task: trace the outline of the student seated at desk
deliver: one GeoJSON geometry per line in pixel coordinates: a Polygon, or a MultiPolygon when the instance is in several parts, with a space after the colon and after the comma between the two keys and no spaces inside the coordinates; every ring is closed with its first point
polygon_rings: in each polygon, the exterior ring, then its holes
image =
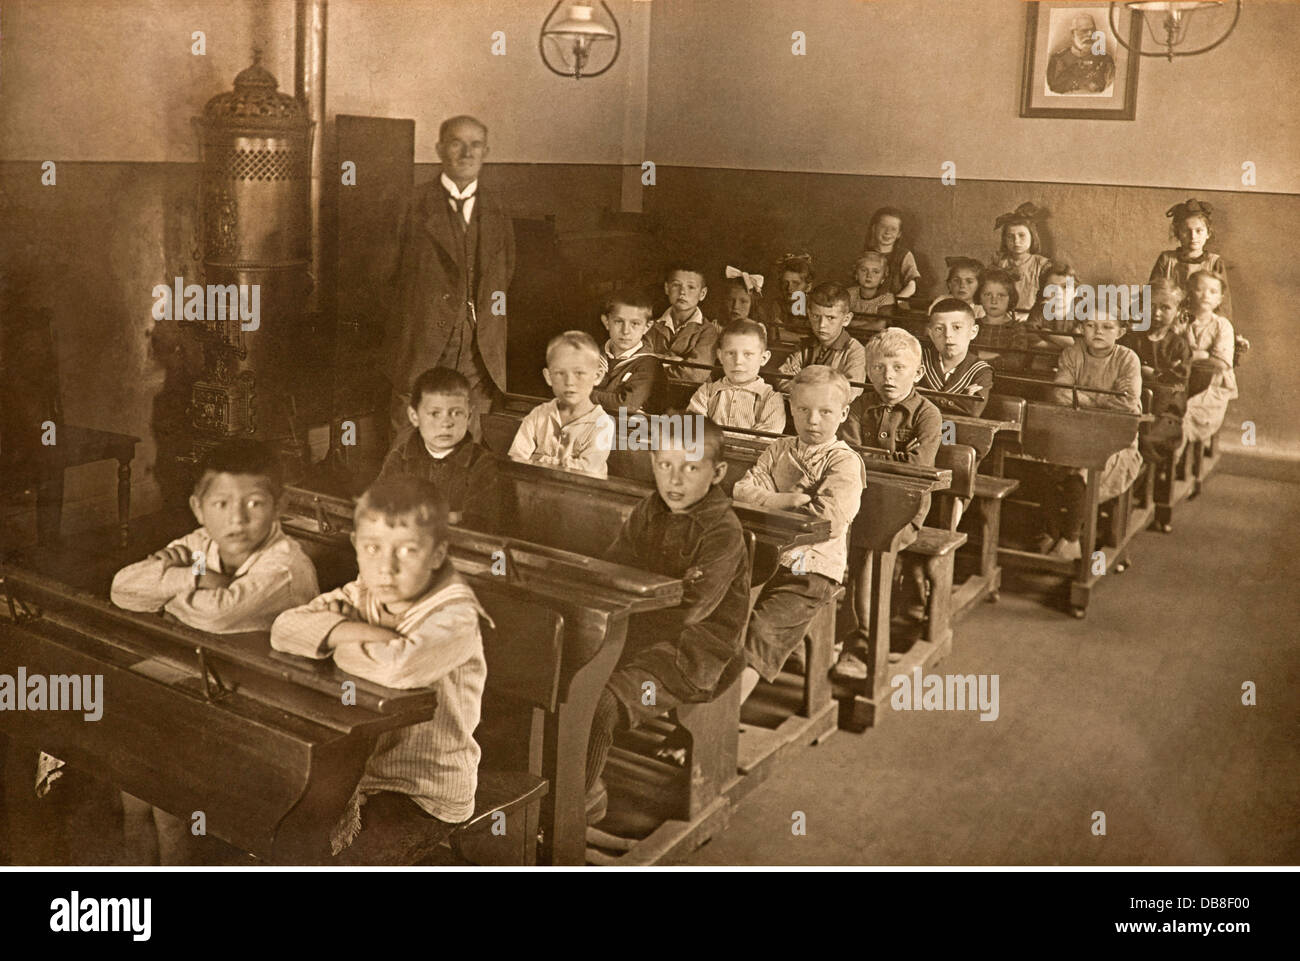
{"type": "Polygon", "coordinates": [[[429,721],[379,735],[360,782],[330,837],[331,858],[322,853],[322,864],[375,864],[411,828],[422,828],[421,837],[444,836],[473,814],[480,748],[472,736],[479,719],[486,668],[479,620],[491,621],[448,557],[447,502],[431,483],[406,475],[374,483],[356,503],[352,540],[357,551],[358,579],[281,614],[272,625],[271,644],[275,650],[320,660],[332,657],[340,669],[378,684],[401,689],[431,687],[437,692],[437,707],[429,721]]]}
{"type": "Polygon", "coordinates": [[[1029,336],[1022,323],[1013,312],[1018,302],[1016,282],[1009,272],[999,267],[990,267],[981,275],[977,298],[985,313],[980,323],[980,331],[974,345],[980,358],[990,364],[996,370],[1017,371],[1025,368],[1027,356],[1023,350],[1029,346],[1029,336]]]}
{"type": "MultiPolygon", "coordinates": [[[[1057,384],[1121,391],[1119,396],[1078,391],[1078,406],[1142,414],[1140,361],[1133,351],[1117,343],[1126,326],[1124,321],[1103,312],[1082,323],[1083,339],[1062,351],[1055,380],[1057,384]]],[[[1055,467],[1056,478],[1044,503],[1043,531],[1038,544],[1039,551],[1065,560],[1078,560],[1081,556],[1080,534],[1085,519],[1086,497],[1085,471],[1055,467]]],[[[1098,503],[1114,498],[1128,488],[1138,476],[1142,462],[1136,431],[1131,445],[1110,455],[1100,474],[1098,503]]],[[[1074,392],[1057,388],[1052,395],[1056,403],[1072,405],[1074,392]]]]}
{"type": "Polygon", "coordinates": [[[808,333],[807,316],[807,296],[813,285],[814,272],[811,254],[788,254],[777,263],[775,272],[779,282],[779,289],[761,302],[754,319],[766,326],[768,333],[768,341],[771,345],[794,344],[802,340],[808,333]]]}
{"type": "Polygon", "coordinates": [[[1151,327],[1145,332],[1129,331],[1121,340],[1121,344],[1134,351],[1140,362],[1144,388],[1152,390],[1152,413],[1157,420],[1140,426],[1139,449],[1144,459],[1161,460],[1170,458],[1183,445],[1183,419],[1186,409],[1192,350],[1186,336],[1181,306],[1185,293],[1184,288],[1172,281],[1161,278],[1150,283],[1151,327]]]}
{"type": "Polygon", "coordinates": [[[857,284],[848,288],[850,307],[853,317],[850,326],[854,334],[865,339],[878,333],[888,325],[884,319],[878,316],[883,308],[887,308],[895,304],[895,298],[885,285],[885,275],[888,268],[888,259],[886,254],[873,250],[868,250],[860,255],[855,265],[855,277],[857,284]]]}
{"type": "Polygon", "coordinates": [[[784,431],[786,423],[785,398],[760,376],[760,370],[770,359],[765,328],[760,324],[747,320],[732,321],[723,331],[718,345],[718,359],[723,368],[724,377],[700,386],[690,399],[687,410],[691,413],[704,414],[720,426],[759,430],[778,434],[784,431]]]}
{"type": "Polygon", "coordinates": [[[1215,371],[1208,387],[1188,399],[1184,425],[1185,434],[1188,439],[1208,443],[1222,426],[1229,401],[1238,397],[1237,384],[1233,366],[1236,344],[1232,321],[1217,312],[1225,294],[1226,284],[1222,277],[1207,270],[1193,272],[1187,283],[1189,312],[1186,336],[1192,351],[1192,362],[1205,361],[1214,366],[1215,371]]]}
{"type": "Polygon", "coordinates": [[[653,309],[649,300],[641,291],[621,288],[606,300],[600,320],[610,334],[601,357],[605,370],[592,395],[594,401],[615,417],[622,408],[627,414],[639,412],[660,413],[665,409],[667,382],[661,361],[646,340],[653,309]]]}
{"type": "MultiPolygon", "coordinates": [[[[1165,279],[1186,287],[1195,273],[1205,270],[1227,282],[1227,265],[1220,255],[1206,249],[1206,245],[1213,237],[1213,208],[1210,203],[1190,198],[1171,207],[1165,212],[1171,223],[1171,234],[1178,242],[1178,247],[1161,252],[1152,268],[1149,280],[1165,279]]],[[[1221,315],[1230,318],[1234,316],[1226,295],[1216,311],[1221,315]]]]}
{"type": "MultiPolygon", "coordinates": [[[[666,358],[700,364],[712,364],[720,327],[703,315],[700,305],[706,298],[708,290],[702,268],[694,262],[682,262],[669,267],[665,276],[664,291],[669,301],[670,307],[652,326],[647,336],[647,344],[652,351],[666,358]]],[[[677,379],[704,384],[709,378],[709,370],[687,367],[674,367],[671,374],[677,379]]]]}
{"type": "MultiPolygon", "coordinates": [[[[868,345],[868,376],[873,387],[855,402],[839,433],[841,439],[858,446],[884,448],[893,459],[932,468],[941,442],[942,416],[936,406],[916,391],[916,384],[923,378],[922,346],[910,332],[896,327],[887,329],[868,345]]],[[[925,615],[926,584],[923,563],[906,557],[900,569],[902,583],[897,602],[913,621],[922,621],[925,615]]],[[[834,670],[838,676],[859,679],[867,677],[866,640],[859,629],[856,644],[846,646],[834,670]]],[[[930,506],[930,496],[926,493],[910,525],[911,533],[902,546],[912,543],[919,534],[930,506]]]]}
{"type": "MultiPolygon", "coordinates": [[[[983,309],[977,301],[976,293],[978,289],[980,275],[985,268],[983,264],[976,259],[964,256],[946,257],[945,262],[948,267],[948,272],[946,280],[947,297],[963,301],[971,306],[977,321],[983,316],[983,309]]],[[[941,296],[934,299],[931,304],[931,310],[940,301],[947,298],[941,296]]]]}
{"type": "MultiPolygon", "coordinates": [[[[141,561],[119,570],[113,580],[109,598],[119,607],[133,611],[165,611],[190,628],[221,634],[268,630],[278,614],[313,597],[318,591],[315,567],[298,542],[284,533],[278,522],[283,490],[281,466],[274,451],[262,442],[238,438],[216,446],[204,457],[189,505],[200,527],[141,561]]],[[[191,836],[190,823],[124,793],[125,829],[130,858],[148,861],[158,856],[164,864],[202,863],[208,855],[234,852],[217,840],[191,836]]]]}
{"type": "Polygon", "coordinates": [[[922,370],[919,386],[928,390],[963,395],[959,397],[937,396],[931,401],[940,411],[978,418],[987,404],[994,379],[993,368],[970,352],[971,341],[978,335],[980,329],[970,304],[957,298],[942,298],[930,310],[927,331],[930,343],[923,345],[922,370]]]}
{"type": "MultiPolygon", "coordinates": [[[[863,383],[866,376],[866,353],[864,347],[846,329],[852,317],[849,307],[849,295],[846,289],[835,283],[823,283],[814,288],[808,300],[808,325],[810,332],[799,348],[786,359],[779,368],[780,373],[788,378],[792,377],[805,367],[813,365],[827,366],[841,373],[848,381],[863,383]]],[[[793,382],[787,378],[781,383],[780,390],[787,395],[791,392],[793,382]]],[[[850,387],[850,402],[862,393],[862,387],[850,387]]]]}
{"type": "Polygon", "coordinates": [[[1030,310],[1026,324],[1033,346],[1054,347],[1063,349],[1072,345],[1076,341],[1073,335],[1079,328],[1075,319],[1078,300],[1078,276],[1073,267],[1065,261],[1053,261],[1045,267],[1042,274],[1042,285],[1030,310]]]}
{"type": "Polygon", "coordinates": [[[547,347],[544,377],[555,394],[555,400],[537,406],[523,418],[508,452],[509,459],[578,471],[602,478],[608,475],[607,463],[614,439],[615,423],[592,398],[592,391],[600,378],[601,352],[590,335],[580,331],[567,331],[552,338],[547,347]]]}
{"type": "Polygon", "coordinates": [[[787,659],[801,643],[818,609],[832,602],[847,569],[848,531],[859,509],[867,475],[861,457],[835,434],[849,414],[850,386],[842,373],[824,365],[804,366],[794,378],[789,400],[797,436],[775,439],[732,490],[735,500],[784,510],[801,510],[830,521],[831,533],[826,541],[787,550],[780,559],[781,568],[764,586],[751,615],[745,643],[746,666],[741,678],[742,701],[748,697],[761,679],[775,680],[787,659]]]}
{"type": "Polygon", "coordinates": [[[607,796],[601,777],[616,730],[626,730],[682,704],[709,701],[722,692],[743,666],[742,645],[748,609],[750,566],[741,524],[720,484],[728,469],[723,457],[724,436],[720,427],[702,416],[695,421],[703,427],[691,450],[676,431],[664,430],[659,448],[650,454],[657,489],[638,504],[605,556],[607,560],[684,580],[683,599],[677,607],[637,617],[631,623],[626,647],[597,704],[589,741],[586,779],[588,824],[596,824],[606,816],[607,796]]]}
{"type": "Polygon", "coordinates": [[[1012,278],[1021,312],[1027,311],[1041,287],[1041,276],[1051,259],[1044,255],[1038,229],[1046,212],[1031,202],[1024,202],[1013,211],[996,217],[995,228],[1000,234],[1000,247],[990,260],[990,266],[1005,270],[1012,278]]]}
{"type": "Polygon", "coordinates": [[[430,482],[442,492],[449,502],[451,523],[485,531],[494,530],[497,518],[497,458],[469,435],[470,383],[462,374],[452,368],[436,367],[422,372],[411,385],[411,405],[406,411],[414,430],[405,440],[399,440],[386,457],[377,480],[384,480],[400,475],[414,476],[430,482]]]}
{"type": "Polygon", "coordinates": [[[725,311],[719,322],[723,327],[738,320],[757,320],[762,307],[762,294],[764,279],[762,274],[751,274],[729,265],[725,269],[724,299],[725,311]]]}
{"type": "Polygon", "coordinates": [[[881,252],[886,256],[885,288],[899,300],[904,300],[916,294],[921,278],[912,251],[902,244],[904,228],[902,211],[894,207],[882,207],[873,212],[864,242],[864,250],[881,252]]]}

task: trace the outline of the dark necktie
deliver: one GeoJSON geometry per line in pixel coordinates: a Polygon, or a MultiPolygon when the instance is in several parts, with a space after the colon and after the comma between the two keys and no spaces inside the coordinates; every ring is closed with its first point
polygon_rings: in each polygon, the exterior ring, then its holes
{"type": "Polygon", "coordinates": [[[447,195],[456,213],[461,215],[462,220],[464,220],[463,209],[466,202],[476,196],[476,190],[468,195],[458,198],[448,193],[447,195]]]}

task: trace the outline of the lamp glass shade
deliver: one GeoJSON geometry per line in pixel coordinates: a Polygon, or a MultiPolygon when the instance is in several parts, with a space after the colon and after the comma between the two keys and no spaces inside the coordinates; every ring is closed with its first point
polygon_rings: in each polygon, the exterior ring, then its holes
{"type": "Polygon", "coordinates": [[[582,4],[572,4],[568,10],[568,14],[565,18],[544,31],[544,36],[585,41],[614,40],[615,36],[614,32],[593,18],[593,8],[582,4]]]}
{"type": "Polygon", "coordinates": [[[1130,9],[1144,13],[1167,13],[1180,14],[1206,8],[1222,6],[1222,0],[1133,0],[1126,4],[1130,9]]]}

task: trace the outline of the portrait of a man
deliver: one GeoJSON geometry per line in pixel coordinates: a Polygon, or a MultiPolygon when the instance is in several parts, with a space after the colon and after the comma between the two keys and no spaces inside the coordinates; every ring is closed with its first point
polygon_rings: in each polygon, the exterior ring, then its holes
{"type": "Polygon", "coordinates": [[[1069,40],[1051,53],[1047,66],[1046,82],[1049,93],[1059,95],[1107,95],[1113,86],[1116,70],[1115,62],[1107,47],[1105,32],[1098,33],[1096,17],[1086,12],[1053,11],[1053,21],[1059,16],[1069,16],[1069,40]]]}

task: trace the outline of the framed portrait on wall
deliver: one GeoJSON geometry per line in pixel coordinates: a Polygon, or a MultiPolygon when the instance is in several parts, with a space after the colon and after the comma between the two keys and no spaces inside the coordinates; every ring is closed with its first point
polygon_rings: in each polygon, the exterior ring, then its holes
{"type": "Polygon", "coordinates": [[[1057,2],[1030,2],[1025,4],[1027,21],[1022,77],[1021,118],[1135,120],[1139,57],[1134,51],[1141,48],[1141,15],[1122,6],[1116,11],[1115,24],[1124,34],[1128,48],[1120,44],[1112,30],[1108,4],[1057,2]]]}

